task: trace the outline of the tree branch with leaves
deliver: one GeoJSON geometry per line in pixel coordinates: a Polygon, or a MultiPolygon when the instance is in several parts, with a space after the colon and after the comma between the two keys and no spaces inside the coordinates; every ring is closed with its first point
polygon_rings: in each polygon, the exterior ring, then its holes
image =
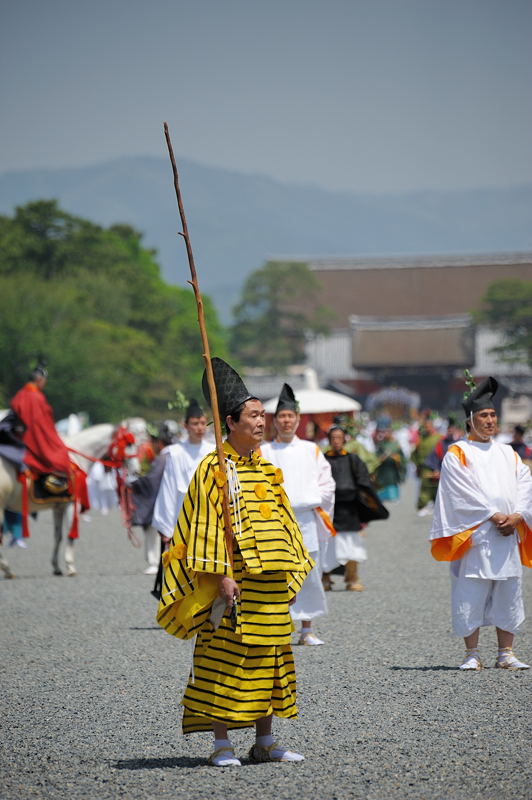
{"type": "Polygon", "coordinates": [[[474,318],[477,323],[491,326],[499,330],[503,337],[503,342],[491,351],[499,356],[502,361],[517,363],[525,363],[532,367],[532,281],[523,281],[511,278],[498,281],[489,286],[482,300],[480,309],[474,313],[474,318]]]}
{"type": "Polygon", "coordinates": [[[305,346],[307,333],[326,333],[332,313],[320,304],[320,289],[318,281],[307,265],[301,262],[288,262],[270,261],[249,276],[244,286],[240,302],[233,308],[234,323],[231,329],[230,348],[233,355],[244,365],[279,368],[305,361],[305,346]]]}

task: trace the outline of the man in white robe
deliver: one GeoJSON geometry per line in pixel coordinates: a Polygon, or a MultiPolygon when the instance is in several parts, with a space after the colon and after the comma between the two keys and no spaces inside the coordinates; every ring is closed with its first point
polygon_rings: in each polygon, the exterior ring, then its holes
{"type": "Polygon", "coordinates": [[[451,445],[443,461],[430,538],[434,559],[451,561],[451,604],[454,634],[464,637],[466,654],[460,670],[479,670],[482,666],[478,648],[480,626],[492,625],[496,627],[499,651],[495,667],[510,669],[529,669],[528,665],[518,660],[512,650],[514,636],[524,619],[521,585],[522,564],[532,567],[532,478],[528,469],[510,446],[492,440],[497,431],[497,416],[492,402],[498,383],[489,377],[463,403],[470,429],[468,438],[451,445]]]}
{"type": "Polygon", "coordinates": [[[327,603],[321,579],[320,545],[324,548],[333,528],[331,520],[334,508],[335,486],[330,467],[318,446],[312,442],[299,439],[296,434],[300,418],[296,399],[290,386],[284,383],[274,417],[276,436],[274,442],[261,444],[261,455],[283,471],[284,486],[302,534],[304,543],[315,565],[305,580],[290,610],[293,620],[301,620],[301,630],[298,645],[320,645],[324,642],[311,631],[312,620],[327,613],[327,603]]]}
{"type": "Polygon", "coordinates": [[[152,526],[160,533],[164,545],[172,538],[180,510],[191,480],[200,461],[214,449],[213,442],[205,440],[207,420],[203,410],[195,400],[191,400],[186,412],[184,426],[187,432],[187,439],[176,443],[167,448],[165,465],[162,479],[155,503],[152,526]]]}
{"type": "Polygon", "coordinates": [[[118,497],[116,473],[114,469],[104,466],[100,461],[96,461],[90,469],[87,481],[87,485],[89,496],[91,509],[100,510],[103,515],[107,515],[110,511],[118,506],[118,497]]]}

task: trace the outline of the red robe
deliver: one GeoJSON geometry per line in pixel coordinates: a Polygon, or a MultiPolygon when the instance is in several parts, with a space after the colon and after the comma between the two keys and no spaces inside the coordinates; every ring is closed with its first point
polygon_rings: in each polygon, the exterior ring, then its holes
{"type": "Polygon", "coordinates": [[[29,382],[16,393],[11,402],[11,407],[26,427],[23,437],[23,442],[26,448],[24,463],[31,469],[39,473],[58,473],[69,477],[71,466],[66,446],[57,433],[54,422],[53,413],[44,395],[34,383],[29,382]]]}

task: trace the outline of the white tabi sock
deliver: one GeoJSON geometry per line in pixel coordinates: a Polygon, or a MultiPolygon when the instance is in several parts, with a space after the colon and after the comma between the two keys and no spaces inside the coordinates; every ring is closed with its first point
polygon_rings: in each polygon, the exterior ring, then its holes
{"type": "Polygon", "coordinates": [[[480,660],[480,657],[478,648],[468,648],[464,659],[462,663],[459,667],[460,670],[467,671],[477,671],[482,668],[482,664],[480,660]]]}
{"type": "Polygon", "coordinates": [[[261,747],[268,747],[272,745],[274,741],[272,733],[267,735],[259,736],[256,737],[256,744],[261,747]]]}
{"type": "Polygon", "coordinates": [[[222,749],[222,751],[216,755],[211,755],[210,760],[213,765],[221,767],[228,766],[241,766],[241,762],[234,754],[233,747],[229,738],[219,739],[214,738],[214,750],[216,754],[218,750],[222,749]],[[223,749],[225,748],[230,748],[227,750],[223,749]]]}
{"type": "MultiPolygon", "coordinates": [[[[304,760],[304,756],[298,753],[289,750],[280,745],[276,744],[275,748],[270,751],[272,758],[276,760],[291,761],[295,762],[304,760]]],[[[260,736],[256,736],[256,743],[258,747],[269,748],[275,742],[272,734],[268,735],[260,736]]]]}
{"type": "Polygon", "coordinates": [[[497,661],[495,666],[513,670],[523,670],[530,669],[529,665],[518,660],[510,647],[499,648],[497,661]]]}

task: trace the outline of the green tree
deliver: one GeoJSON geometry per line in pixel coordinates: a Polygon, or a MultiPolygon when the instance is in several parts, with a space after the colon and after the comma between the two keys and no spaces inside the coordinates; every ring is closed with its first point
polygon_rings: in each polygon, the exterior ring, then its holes
{"type": "MultiPolygon", "coordinates": [[[[167,404],[178,388],[188,394],[199,395],[203,361],[193,290],[168,285],[162,280],[154,251],[142,247],[142,235],[126,224],[114,225],[107,229],[62,211],[55,201],[42,200],[17,209],[12,219],[0,216],[0,280],[0,405],[5,405],[25,380],[38,355],[46,357],[51,375],[45,391],[58,418],[74,410],[87,412],[93,422],[118,420],[123,416],[139,414],[153,421],[167,415],[167,404]]],[[[226,335],[207,296],[204,303],[212,351],[223,358],[226,354],[226,335]]]]}
{"type": "Polygon", "coordinates": [[[304,362],[306,335],[310,333],[326,333],[328,329],[327,321],[331,314],[319,302],[319,282],[304,263],[271,261],[250,275],[245,283],[240,301],[234,309],[234,323],[231,330],[230,343],[231,353],[245,365],[260,366],[278,369],[291,364],[304,362]]]}
{"type": "Polygon", "coordinates": [[[498,281],[489,286],[481,302],[481,307],[475,314],[475,319],[478,323],[486,324],[499,329],[503,336],[503,343],[492,350],[504,361],[526,363],[532,368],[532,281],[523,281],[512,278],[498,281]]]}
{"type": "Polygon", "coordinates": [[[81,256],[85,248],[90,253],[90,244],[94,242],[102,229],[87,221],[62,211],[55,200],[33,201],[16,209],[14,218],[0,217],[0,236],[2,243],[2,251],[0,259],[0,272],[4,274],[19,274],[26,271],[38,274],[42,278],[48,280],[60,275],[67,269],[71,269],[77,266],[75,255],[77,250],[81,256]]]}

